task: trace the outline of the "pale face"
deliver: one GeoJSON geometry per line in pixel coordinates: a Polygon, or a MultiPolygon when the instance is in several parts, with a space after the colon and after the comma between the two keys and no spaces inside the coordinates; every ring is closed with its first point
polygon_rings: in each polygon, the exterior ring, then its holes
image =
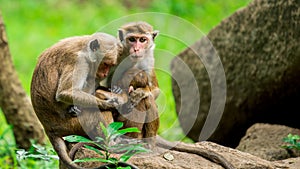
{"type": "Polygon", "coordinates": [[[136,61],[140,60],[144,56],[146,51],[149,47],[152,42],[152,38],[146,35],[130,35],[126,37],[126,41],[127,45],[129,48],[129,55],[131,60],[136,61]]]}

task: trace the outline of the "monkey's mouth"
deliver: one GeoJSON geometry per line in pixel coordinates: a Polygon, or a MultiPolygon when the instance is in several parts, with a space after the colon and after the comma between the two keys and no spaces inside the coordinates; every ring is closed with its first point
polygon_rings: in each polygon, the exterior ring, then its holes
{"type": "Polygon", "coordinates": [[[131,54],[133,55],[129,56],[133,59],[137,59],[142,58],[142,55],[131,54]]]}

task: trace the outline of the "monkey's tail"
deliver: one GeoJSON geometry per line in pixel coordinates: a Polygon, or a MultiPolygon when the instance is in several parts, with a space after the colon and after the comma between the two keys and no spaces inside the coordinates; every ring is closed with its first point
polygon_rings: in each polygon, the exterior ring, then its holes
{"type": "Polygon", "coordinates": [[[62,138],[58,137],[53,137],[55,138],[50,139],[54,148],[58,155],[61,161],[65,164],[68,169],[99,169],[97,168],[84,168],[79,166],[72,162],[72,160],[69,156],[67,152],[67,147],[64,140],[62,138]]]}
{"type": "Polygon", "coordinates": [[[159,136],[156,136],[156,142],[157,146],[162,148],[174,150],[178,151],[183,152],[189,153],[196,154],[205,158],[218,164],[219,164],[226,169],[235,169],[235,167],[227,160],[221,155],[213,151],[205,149],[203,149],[199,147],[196,148],[192,146],[187,146],[189,145],[178,142],[171,142],[164,139],[159,136]]]}

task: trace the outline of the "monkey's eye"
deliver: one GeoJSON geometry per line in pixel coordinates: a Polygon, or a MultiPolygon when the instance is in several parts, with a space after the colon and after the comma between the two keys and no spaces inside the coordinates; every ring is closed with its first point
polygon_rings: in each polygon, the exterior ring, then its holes
{"type": "Polygon", "coordinates": [[[143,37],[142,37],[138,40],[142,43],[145,42],[147,39],[143,37]]]}
{"type": "Polygon", "coordinates": [[[131,42],[135,42],[137,40],[133,37],[130,37],[127,39],[131,42]]]}

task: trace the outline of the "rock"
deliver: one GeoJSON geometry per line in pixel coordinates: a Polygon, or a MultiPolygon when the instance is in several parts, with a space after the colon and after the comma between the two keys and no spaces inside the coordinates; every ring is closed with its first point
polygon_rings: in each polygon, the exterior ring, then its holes
{"type": "Polygon", "coordinates": [[[300,163],[300,157],[296,158],[291,158],[284,160],[280,161],[276,161],[276,162],[281,164],[283,165],[287,165],[289,169],[299,169],[300,163]]]}
{"type": "MultiPolygon", "coordinates": [[[[159,148],[156,148],[153,152],[132,157],[128,162],[137,166],[141,169],[159,169],[157,168],[166,169],[204,169],[222,169],[223,167],[204,158],[200,156],[193,154],[181,152],[159,148]],[[167,153],[171,154],[175,158],[172,160],[168,160],[163,157],[167,153]]],[[[201,148],[201,149],[213,151],[221,155],[229,161],[233,165],[235,169],[276,169],[283,169],[287,168],[292,169],[296,169],[296,167],[290,167],[296,164],[300,161],[300,159],[285,161],[271,162],[252,155],[248,153],[242,152],[238,150],[222,146],[212,142],[203,141],[195,144],[186,144],[187,146],[191,146],[196,149],[201,148]]],[[[97,154],[87,149],[83,148],[74,156],[77,158],[83,158],[87,156],[92,157],[97,157],[97,154]]],[[[100,163],[84,164],[83,166],[98,167],[100,163]]],[[[63,168],[62,164],[60,167],[63,168]]]]}
{"type": "Polygon", "coordinates": [[[259,124],[255,124],[248,129],[245,136],[242,139],[236,149],[243,151],[270,161],[281,160],[297,156],[300,156],[300,151],[294,150],[288,150],[282,147],[283,145],[287,145],[283,142],[283,138],[290,134],[296,134],[300,135],[300,130],[281,125],[277,125],[265,124],[257,123],[259,124]]]}
{"type": "Polygon", "coordinates": [[[185,133],[195,141],[206,140],[230,147],[236,147],[248,128],[253,124],[258,122],[280,124],[300,128],[299,119],[295,118],[299,112],[297,111],[300,98],[300,33],[299,29],[300,21],[300,3],[296,0],[253,0],[248,6],[236,12],[209,32],[207,36],[202,38],[189,48],[184,51],[172,60],[171,70],[173,79],[172,84],[175,101],[180,123],[185,133]]]}

